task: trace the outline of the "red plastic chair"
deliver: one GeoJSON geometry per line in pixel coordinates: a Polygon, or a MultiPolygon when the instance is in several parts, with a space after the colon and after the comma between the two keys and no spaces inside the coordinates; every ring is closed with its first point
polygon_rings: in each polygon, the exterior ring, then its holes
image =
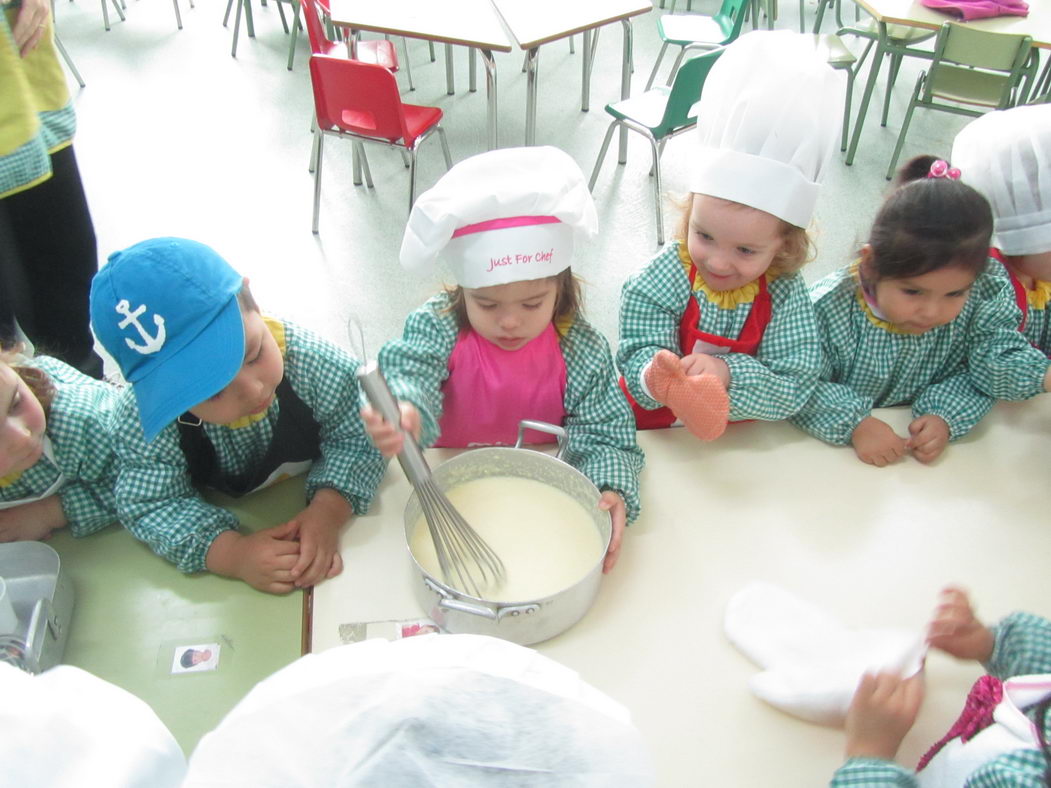
{"type": "MultiPolygon", "coordinates": [[[[317,149],[313,221],[313,233],[318,232],[321,181],[324,137],[328,135],[350,138],[357,144],[368,142],[401,148],[409,154],[410,181],[409,204],[410,211],[415,198],[417,150],[421,142],[437,131],[440,139],[447,168],[451,167],[451,159],[444,129],[440,125],[442,110],[436,107],[422,106],[403,103],[393,74],[383,66],[317,53],[310,58],[310,71],[314,95],[317,131],[317,149]]],[[[373,186],[367,164],[362,156],[368,187],[373,186]]],[[[361,184],[355,172],[355,184],[361,184]]]]}
{"type": "MultiPolygon", "coordinates": [[[[346,53],[345,43],[333,41],[327,38],[321,15],[328,16],[330,12],[328,0],[300,0],[312,54],[332,54],[337,48],[346,53]]],[[[355,58],[363,62],[379,64],[393,71],[398,71],[398,61],[394,46],[390,41],[383,39],[360,41],[355,42],[355,58]]],[[[296,36],[296,26],[297,18],[294,23],[292,36],[296,36]]],[[[288,67],[291,69],[291,58],[288,67]]]]}

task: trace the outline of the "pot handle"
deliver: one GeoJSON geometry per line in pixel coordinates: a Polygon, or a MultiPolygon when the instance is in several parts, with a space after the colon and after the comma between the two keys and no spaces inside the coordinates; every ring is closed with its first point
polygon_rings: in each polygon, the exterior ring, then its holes
{"type": "Polygon", "coordinates": [[[524,440],[524,433],[528,429],[546,433],[555,436],[557,441],[557,450],[554,458],[565,461],[563,456],[568,448],[568,443],[565,429],[561,426],[545,422],[533,420],[523,420],[519,422],[518,434],[514,448],[521,448],[524,440]]]}
{"type": "Polygon", "coordinates": [[[498,606],[495,610],[487,606],[473,604],[451,596],[445,589],[438,586],[425,577],[424,582],[430,590],[439,595],[438,607],[442,609],[460,612],[485,618],[499,623],[505,617],[515,617],[525,614],[533,614],[539,611],[540,605],[534,604],[498,606]]]}

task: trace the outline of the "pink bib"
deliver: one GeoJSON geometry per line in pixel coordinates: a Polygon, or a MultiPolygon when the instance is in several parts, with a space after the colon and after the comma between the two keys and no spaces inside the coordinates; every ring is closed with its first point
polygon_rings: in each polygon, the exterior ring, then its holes
{"type": "MultiPolygon", "coordinates": [[[[472,329],[462,331],[448,360],[449,376],[443,385],[443,414],[439,422],[440,435],[435,445],[442,447],[464,447],[494,445],[512,445],[516,442],[519,420],[530,419],[561,425],[565,417],[564,398],[566,386],[566,369],[554,324],[549,324],[541,334],[518,350],[508,351],[485,339],[472,329]]],[[[553,436],[528,430],[524,439],[528,443],[554,442],[553,436]]]]}

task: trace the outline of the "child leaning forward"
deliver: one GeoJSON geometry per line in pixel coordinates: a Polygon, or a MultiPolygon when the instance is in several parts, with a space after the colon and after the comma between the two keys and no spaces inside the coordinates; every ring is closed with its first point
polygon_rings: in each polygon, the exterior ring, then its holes
{"type": "Polygon", "coordinates": [[[114,419],[115,443],[119,466],[116,494],[119,519],[133,534],[185,572],[207,570],[243,580],[256,588],[276,593],[311,585],[342,570],[337,534],[351,516],[365,512],[382,475],[385,462],[369,442],[358,414],[359,391],[354,372],[359,364],[336,346],[298,325],[262,316],[243,279],[212,249],[195,241],[158,237],[113,254],[92,285],[91,310],[94,330],[131,385],[118,404],[114,419]],[[305,508],[289,522],[251,534],[238,533],[235,515],[202,499],[200,489],[206,486],[238,497],[308,467],[305,508]]]}

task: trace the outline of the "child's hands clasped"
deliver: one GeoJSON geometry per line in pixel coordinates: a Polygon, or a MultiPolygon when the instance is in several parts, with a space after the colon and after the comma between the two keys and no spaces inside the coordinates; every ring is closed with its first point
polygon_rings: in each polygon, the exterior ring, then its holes
{"type": "Polygon", "coordinates": [[[995,637],[991,630],[980,622],[976,616],[966,593],[959,588],[948,587],[942,591],[933,617],[928,627],[928,641],[930,645],[960,659],[971,659],[985,663],[991,658],[995,641],[995,637]]]}
{"type": "Polygon", "coordinates": [[[908,447],[916,459],[923,463],[930,463],[938,457],[948,444],[950,436],[949,426],[942,417],[932,414],[925,414],[912,421],[909,426],[910,438],[907,443],[908,447]]]}
{"type": "Polygon", "coordinates": [[[848,758],[863,757],[893,760],[905,736],[914,724],[924,697],[923,671],[905,679],[892,673],[868,674],[864,675],[856,691],[847,715],[845,727],[847,736],[846,753],[848,758]]]}
{"type": "Polygon", "coordinates": [[[859,423],[852,433],[851,441],[856,454],[861,461],[879,467],[883,467],[900,459],[908,449],[908,442],[900,436],[886,422],[869,415],[859,423]]]}
{"type": "Polygon", "coordinates": [[[297,563],[300,550],[298,542],[294,541],[297,531],[294,521],[248,534],[241,534],[233,530],[221,532],[212,543],[206,557],[206,567],[214,573],[243,580],[257,590],[278,594],[288,593],[295,587],[292,569],[297,563]]]}
{"type": "Polygon", "coordinates": [[[295,587],[304,588],[312,586],[324,579],[336,576],[342,571],[343,564],[338,545],[340,528],[353,514],[352,508],[343,496],[328,487],[317,490],[310,503],[301,513],[288,522],[285,526],[294,526],[299,543],[299,557],[290,571],[295,587]]]}
{"type": "Polygon", "coordinates": [[[418,442],[421,430],[421,418],[419,412],[413,404],[405,402],[398,402],[402,420],[400,429],[384,420],[382,416],[369,405],[361,410],[361,415],[365,428],[373,443],[385,458],[397,455],[402,450],[404,439],[403,433],[410,433],[418,442]]]}
{"type": "Polygon", "coordinates": [[[621,495],[615,491],[607,490],[602,493],[597,507],[604,511],[609,511],[611,515],[612,527],[611,539],[603,565],[603,573],[611,572],[619,557],[619,553],[626,525],[626,505],[621,495]]]}

